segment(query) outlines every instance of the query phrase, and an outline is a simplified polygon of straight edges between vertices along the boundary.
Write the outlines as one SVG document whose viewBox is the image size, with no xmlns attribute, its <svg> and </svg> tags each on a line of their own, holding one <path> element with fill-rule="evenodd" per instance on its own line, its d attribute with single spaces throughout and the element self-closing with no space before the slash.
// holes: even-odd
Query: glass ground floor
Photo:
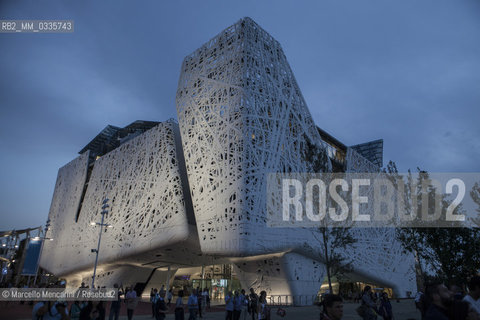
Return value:
<svg viewBox="0 0 480 320">
<path fill-rule="evenodd" d="M 207 289 L 211 298 L 215 300 L 223 300 L 226 294 L 230 291 L 242 290 L 241 285 L 233 269 L 232 265 L 228 264 L 223 265 L 214 265 L 185 270 L 179 270 L 174 278 L 172 285 L 173 291 L 174 294 L 178 294 L 178 291 L 183 290 L 185 295 L 189 295 L 193 289 L 200 289 L 202 290 Z"/>
<path fill-rule="evenodd" d="M 234 291 L 244 289 L 247 293 L 250 288 L 242 288 L 241 284 L 232 266 L 233 265 L 224 265 L 206 266 L 183 271 L 179 270 L 174 278 L 172 285 L 173 292 L 176 296 L 180 290 L 183 290 L 185 295 L 189 295 L 193 289 L 203 289 L 207 288 L 211 299 L 219 301 L 223 301 L 226 294 L 230 291 Z M 393 296 L 393 289 L 371 282 L 360 282 L 352 280 L 347 280 L 341 281 L 334 277 L 332 280 L 332 285 L 333 293 L 340 294 L 345 300 L 353 300 L 358 299 L 359 295 L 367 285 L 371 287 L 375 293 L 379 293 L 386 292 L 391 299 Z M 328 280 L 326 278 L 318 292 L 319 297 L 329 292 Z M 282 301 L 287 298 L 283 297 Z M 280 297 L 272 297 L 277 299 Z"/>
</svg>

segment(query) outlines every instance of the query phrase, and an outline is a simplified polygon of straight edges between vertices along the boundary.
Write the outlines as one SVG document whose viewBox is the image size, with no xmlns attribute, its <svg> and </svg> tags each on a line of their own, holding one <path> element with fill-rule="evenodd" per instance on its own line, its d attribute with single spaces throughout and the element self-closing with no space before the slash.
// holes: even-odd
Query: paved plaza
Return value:
<svg viewBox="0 0 480 320">
<path fill-rule="evenodd" d="M 282 318 L 276 315 L 277 307 L 272 306 L 272 320 L 288 319 L 301 320 L 310 320 L 319 319 L 320 310 L 317 306 L 299 307 L 285 307 L 286 312 L 286 316 Z M 399 302 L 392 301 L 395 320 L 420 319 L 420 314 L 415 308 L 413 300 L 407 299 Z M 1 306 L 0 320 L 31 319 L 31 311 L 32 307 L 27 305 L 12 304 L 8 306 Z M 355 303 L 344 303 L 344 315 L 343 319 L 347 320 L 354 319 L 361 319 L 356 313 L 355 308 L 359 305 Z M 152 319 L 152 315 L 148 313 L 150 305 L 146 303 L 141 303 L 133 319 L 138 320 L 143 320 Z M 202 319 L 207 320 L 221 320 L 225 319 L 225 313 L 221 307 L 216 307 L 214 312 L 207 312 Z M 165 319 L 170 320 L 174 320 L 174 315 L 170 312 Z M 127 320 L 127 315 L 121 315 L 120 320 Z M 188 319 L 188 313 L 185 313 L 185 319 Z M 124 313 L 124 306 L 122 306 L 122 313 Z M 242 315 L 241 320 L 245 320 Z M 247 317 L 247 320 L 252 318 Z"/>
<path fill-rule="evenodd" d="M 286 316 L 283 318 L 277 315 L 276 316 L 277 307 L 272 307 L 272 320 L 288 319 L 301 320 L 318 320 L 321 308 L 314 306 L 310 306 L 306 307 L 288 307 L 284 308 L 286 311 Z M 394 320 L 420 319 L 420 313 L 415 308 L 413 300 L 402 300 L 398 303 L 392 300 L 392 304 L 394 312 Z M 353 303 L 344 303 L 344 315 L 343 319 L 347 320 L 356 319 L 362 319 L 356 314 L 355 309 L 358 305 Z M 206 320 L 225 320 L 225 312 L 214 312 L 208 313 L 202 318 Z M 148 316 L 139 316 L 133 318 L 145 320 L 148 319 L 152 319 L 150 315 Z M 174 314 L 168 314 L 166 318 L 168 320 L 174 320 Z M 127 320 L 127 316 L 119 318 L 122 320 Z M 185 319 L 189 318 L 187 313 Z M 241 315 L 241 320 L 245 319 Z M 251 319 L 247 316 L 246 320 Z M 380 320 L 381 317 L 377 318 Z"/>
</svg>

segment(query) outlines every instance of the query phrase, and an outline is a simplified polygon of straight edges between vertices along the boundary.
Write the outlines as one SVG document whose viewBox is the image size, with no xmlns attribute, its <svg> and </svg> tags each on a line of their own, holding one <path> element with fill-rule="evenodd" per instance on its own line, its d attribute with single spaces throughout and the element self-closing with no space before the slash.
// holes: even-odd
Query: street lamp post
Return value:
<svg viewBox="0 0 480 320">
<path fill-rule="evenodd" d="M 102 210 L 101 212 L 102 218 L 100 223 L 92 222 L 90 224 L 94 226 L 99 225 L 100 227 L 99 239 L 98 240 L 97 249 L 91 249 L 91 252 L 95 252 L 96 256 L 93 274 L 92 281 L 92 289 L 94 289 L 97 265 L 98 261 L 99 252 L 103 230 L 103 227 L 112 227 L 111 225 L 107 224 L 104 223 L 105 215 L 109 213 L 108 212 L 107 208 L 109 208 L 108 201 L 110 200 L 107 198 L 105 198 L 102 203 Z"/>
<path fill-rule="evenodd" d="M 34 286 L 36 283 L 38 274 L 39 268 L 40 270 L 39 263 L 43 250 L 44 242 L 47 240 L 54 240 L 51 238 L 47 238 L 46 235 L 50 225 L 50 219 L 48 219 L 45 225 L 43 237 L 35 237 L 31 239 L 36 240 L 42 241 L 40 249 L 40 252 L 37 259 L 37 268 L 34 280 Z"/>
</svg>

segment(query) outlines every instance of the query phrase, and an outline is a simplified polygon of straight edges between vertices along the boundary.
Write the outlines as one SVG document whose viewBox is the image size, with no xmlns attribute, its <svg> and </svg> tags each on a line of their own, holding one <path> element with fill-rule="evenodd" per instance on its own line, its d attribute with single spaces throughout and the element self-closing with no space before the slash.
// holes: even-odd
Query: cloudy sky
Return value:
<svg viewBox="0 0 480 320">
<path fill-rule="evenodd" d="M 0 19 L 74 19 L 76 32 L 67 34 L 0 34 L 0 230 L 37 226 L 44 223 L 48 214 L 58 168 L 75 158 L 80 150 L 108 124 L 124 126 L 136 120 L 161 121 L 176 117 L 175 95 L 180 68 L 183 58 L 228 26 L 245 16 L 251 17 L 280 42 L 317 125 L 348 145 L 384 138 L 384 163 L 390 159 L 396 161 L 401 171 L 418 167 L 433 172 L 480 172 L 480 2 L 473 0 L 429 0 L 269 1 L 265 0 L 243 1 L 46 1 L 0 0 Z"/>
</svg>

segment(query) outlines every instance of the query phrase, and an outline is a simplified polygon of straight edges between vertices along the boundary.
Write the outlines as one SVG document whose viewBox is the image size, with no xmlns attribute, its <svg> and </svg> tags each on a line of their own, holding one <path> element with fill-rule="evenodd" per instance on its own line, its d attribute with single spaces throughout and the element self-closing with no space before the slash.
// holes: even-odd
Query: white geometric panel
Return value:
<svg viewBox="0 0 480 320">
<path fill-rule="evenodd" d="M 306 172 L 305 164 L 301 159 L 305 136 L 318 145 L 326 147 L 318 133 L 294 77 L 279 43 L 249 18 L 244 18 L 215 37 L 184 60 L 177 93 L 177 109 L 188 175 L 202 252 L 230 256 L 244 256 L 283 252 L 290 250 L 301 252 L 303 243 L 316 243 L 310 232 L 300 229 L 266 228 L 266 174 L 272 172 Z M 399 245 L 392 237 L 390 230 L 373 229 L 366 232 L 356 231 L 358 242 L 352 254 L 356 257 L 353 265 L 387 284 L 392 275 L 399 280 L 407 275 L 411 284 L 411 268 L 396 268 L 396 272 L 392 273 L 392 267 L 410 259 L 396 250 Z M 380 168 L 352 149 L 347 148 L 346 172 L 378 172 Z M 368 261 L 381 259 L 386 238 L 396 254 L 389 256 L 389 263 L 378 263 L 372 266 Z M 331 164 L 326 159 L 325 171 L 331 171 Z M 289 291 L 295 286 L 292 281 Z"/>
<path fill-rule="evenodd" d="M 235 270 L 243 288 L 253 288 L 258 294 L 261 290 L 265 290 L 270 297 L 277 303 L 279 298 L 283 303 L 287 302 L 286 297 L 278 298 L 279 295 L 289 296 L 289 303 L 293 302 L 297 305 L 313 304 L 326 273 L 325 266 L 320 262 L 292 252 L 275 255 L 251 257 L 234 263 Z"/>
<path fill-rule="evenodd" d="M 357 243 L 350 249 L 345 251 L 345 255 L 352 259 L 354 264 L 355 272 L 366 276 L 371 279 L 393 288 L 396 295 L 404 297 L 408 291 L 412 292 L 416 292 L 416 276 L 414 266 L 415 261 L 413 255 L 409 253 L 403 254 L 404 249 L 401 244 L 396 238 L 396 232 L 394 228 L 352 228 L 352 235 L 357 239 Z"/>
<path fill-rule="evenodd" d="M 62 251 L 58 249 L 59 245 L 63 243 L 70 243 L 72 226 L 74 224 L 80 204 L 82 194 L 87 176 L 88 166 L 89 152 L 87 151 L 61 168 L 59 169 L 49 214 L 50 224 L 47 237 L 53 238 L 55 242 L 51 241 L 44 242 L 42 253 L 39 263 L 44 268 L 48 270 L 58 270 L 57 265 L 64 257 Z"/>
<path fill-rule="evenodd" d="M 375 172 L 379 172 L 379 167 L 369 161 L 357 152 L 351 148 L 347 148 L 346 164 L 346 172 L 368 173 Z"/>
<path fill-rule="evenodd" d="M 202 251 L 207 253 L 240 255 L 269 252 L 268 244 L 273 240 L 262 237 L 266 224 L 266 172 L 305 172 L 306 167 L 301 157 L 305 136 L 321 144 L 321 140 L 294 77 L 279 43 L 248 17 L 228 28 L 192 54 L 186 57 L 183 63 L 177 93 L 177 109 L 189 181 Z M 330 168 L 330 164 L 326 162 L 326 169 Z"/>
<path fill-rule="evenodd" d="M 65 274 L 75 270 L 89 268 L 94 260 L 94 254 L 90 253 L 90 248 L 96 248 L 99 232 L 98 227 L 91 226 L 90 221 L 98 222 L 102 219 L 100 213 L 102 200 L 109 197 L 109 213 L 104 222 L 114 226 L 102 235 L 102 243 L 99 263 L 114 261 L 136 254 L 170 245 L 186 240 L 190 235 L 183 194 L 181 176 L 178 163 L 174 134 L 178 132 L 177 125 L 172 122 L 165 122 L 130 140 L 95 161 L 78 220 L 75 224 L 74 210 L 60 212 L 68 222 L 56 218 L 61 197 L 54 197 L 51 208 L 52 231 L 63 228 L 64 234 L 56 236 L 53 242 L 45 243 L 46 256 L 50 250 L 57 252 L 46 259 L 42 259 L 42 266 L 57 274 Z M 60 175 L 58 184 L 64 183 L 73 184 L 76 180 L 72 182 Z M 81 159 L 88 158 L 88 155 L 82 155 Z"/>
</svg>

